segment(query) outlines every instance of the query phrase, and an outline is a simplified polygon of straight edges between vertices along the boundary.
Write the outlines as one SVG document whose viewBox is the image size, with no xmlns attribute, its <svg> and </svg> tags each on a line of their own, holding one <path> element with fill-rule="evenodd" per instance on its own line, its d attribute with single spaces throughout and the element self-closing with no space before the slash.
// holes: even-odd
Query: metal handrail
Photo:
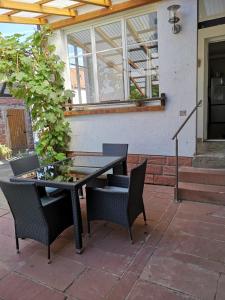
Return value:
<svg viewBox="0 0 225 300">
<path fill-rule="evenodd" d="M 179 134 L 182 130 L 191 117 L 202 103 L 202 100 L 200 100 L 190 113 L 183 123 L 181 125 L 172 138 L 173 141 L 175 138 L 176 155 L 176 177 L 175 194 L 175 200 L 178 201 L 178 194 L 179 176 L 179 171 L 178 173 L 179 164 L 178 160 L 179 156 L 179 145 L 178 136 Z"/>
</svg>

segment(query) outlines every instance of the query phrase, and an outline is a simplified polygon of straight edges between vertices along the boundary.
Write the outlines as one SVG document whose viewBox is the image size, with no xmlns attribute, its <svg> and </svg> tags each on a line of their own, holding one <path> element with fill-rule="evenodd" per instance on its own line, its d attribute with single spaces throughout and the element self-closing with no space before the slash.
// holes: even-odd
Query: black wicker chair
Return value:
<svg viewBox="0 0 225 300">
<path fill-rule="evenodd" d="M 119 144 L 103 143 L 102 146 L 102 154 L 108 156 L 123 156 L 127 157 L 128 151 L 128 144 Z M 99 177 L 90 181 L 87 185 L 87 187 L 104 187 L 107 183 L 107 175 L 104 174 Z M 119 165 L 114 168 L 113 173 L 119 175 L 124 174 L 122 175 L 127 175 L 127 169 L 125 170 L 125 174 L 122 173 L 124 173 L 123 166 L 121 165 Z"/>
<path fill-rule="evenodd" d="M 35 154 L 27 156 L 26 156 L 19 158 L 14 159 L 9 161 L 12 171 L 14 175 L 15 176 L 40 168 L 40 163 L 37 155 Z M 52 196 L 58 196 L 62 191 L 61 189 L 50 187 L 46 187 L 42 189 L 38 189 L 43 192 L 41 193 L 43 194 L 45 193 L 44 190 L 46 191 L 47 195 Z"/>
<path fill-rule="evenodd" d="M 88 232 L 90 234 L 90 221 L 95 220 L 104 220 L 119 224 L 128 229 L 130 236 L 132 242 L 132 238 L 131 227 L 133 223 L 139 214 L 143 213 L 145 224 L 146 222 L 146 217 L 143 200 L 143 192 L 147 160 L 141 164 L 137 167 L 131 170 L 130 177 L 121 175 L 108 175 L 108 184 L 104 188 L 100 188 L 86 187 L 87 214 Z"/>
<path fill-rule="evenodd" d="M 19 242 L 18 238 L 30 238 L 40 242 L 48 246 L 48 263 L 50 263 L 50 245 L 64 229 L 73 224 L 72 207 L 69 193 L 62 194 L 57 197 L 52 197 L 48 196 L 40 197 L 37 188 L 34 183 L 16 183 L 0 181 L 0 186 L 10 207 L 14 219 L 16 244 L 17 253 L 19 253 Z"/>
<path fill-rule="evenodd" d="M 9 161 L 10 165 L 14 175 L 16 176 L 26 172 L 29 171 L 39 168 L 40 166 L 39 160 L 37 155 L 35 154 L 33 155 L 25 156 L 23 157 L 14 159 Z"/>
<path fill-rule="evenodd" d="M 127 158 L 128 150 L 128 144 L 119 144 L 103 143 L 102 147 L 102 151 L 103 155 L 112 156 L 126 156 Z M 127 171 L 126 169 L 126 174 L 123 174 L 123 171 L 122 166 L 117 166 L 119 167 L 114 168 L 114 174 L 121 175 L 121 174 L 126 175 L 127 175 Z"/>
</svg>

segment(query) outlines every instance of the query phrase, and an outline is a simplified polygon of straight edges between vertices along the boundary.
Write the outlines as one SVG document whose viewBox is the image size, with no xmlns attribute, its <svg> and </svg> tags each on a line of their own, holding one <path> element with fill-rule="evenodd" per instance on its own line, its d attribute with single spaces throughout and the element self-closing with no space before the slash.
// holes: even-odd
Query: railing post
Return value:
<svg viewBox="0 0 225 300">
<path fill-rule="evenodd" d="M 175 200 L 178 202 L 179 201 L 178 198 L 179 178 L 178 179 L 179 174 L 178 173 L 179 163 L 178 159 L 179 161 L 179 153 L 178 144 L 178 140 L 177 135 L 175 140 L 176 150 L 176 178 L 175 193 Z"/>
</svg>

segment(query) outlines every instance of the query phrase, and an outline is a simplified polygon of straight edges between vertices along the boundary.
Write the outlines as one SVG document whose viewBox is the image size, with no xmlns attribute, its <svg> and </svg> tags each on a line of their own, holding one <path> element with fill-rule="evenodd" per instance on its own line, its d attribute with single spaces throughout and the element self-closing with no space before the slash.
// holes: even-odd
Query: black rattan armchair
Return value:
<svg viewBox="0 0 225 300">
<path fill-rule="evenodd" d="M 14 159 L 9 161 L 12 171 L 14 175 L 15 176 L 37 169 L 41 167 L 40 164 L 38 156 L 35 154 L 27 156 L 26 156 Z M 62 190 L 57 188 L 49 187 L 44 187 L 46 188 L 38 189 L 42 191 L 42 194 L 46 193 L 45 192 L 46 190 L 47 195 L 52 196 L 57 196 L 60 192 L 61 194 Z"/>
<path fill-rule="evenodd" d="M 117 144 L 107 143 L 103 143 L 102 146 L 102 154 L 108 156 L 122 156 L 127 157 L 128 151 L 128 144 Z M 107 183 L 107 175 L 104 174 L 99 177 L 95 179 L 94 179 L 87 184 L 88 187 L 104 187 Z M 122 165 L 119 165 L 114 168 L 113 173 L 119 175 L 123 174 L 123 175 L 127 175 L 127 166 L 124 174 L 124 170 Z M 127 162 L 124 163 L 127 165 Z"/>
<path fill-rule="evenodd" d="M 119 144 L 103 143 L 102 147 L 102 151 L 103 155 L 112 156 L 122 156 L 127 157 L 128 151 L 128 144 Z M 123 174 L 123 171 L 122 166 L 118 166 L 118 167 L 114 169 L 114 174 L 120 174 L 127 175 L 127 171 L 126 169 L 126 174 Z"/>
<path fill-rule="evenodd" d="M 40 197 L 37 188 L 34 183 L 16 183 L 0 181 L 0 186 L 10 207 L 14 219 L 16 244 L 17 253 L 19 253 L 19 242 L 18 238 L 30 238 L 40 242 L 48 246 L 48 261 L 50 264 L 50 245 L 64 229 L 73 224 L 72 207 L 70 197 L 68 193 L 62 194 L 57 197 L 52 197 L 48 196 Z"/>
<path fill-rule="evenodd" d="M 39 168 L 40 166 L 39 160 L 37 155 L 35 154 L 33 155 L 25 156 L 23 157 L 14 159 L 9 161 L 10 165 L 14 175 L 15 176 L 19 175 L 28 171 L 30 171 Z"/>
<path fill-rule="evenodd" d="M 131 170 L 130 177 L 126 176 L 118 175 L 108 175 L 108 184 L 104 188 L 100 188 L 86 187 L 87 214 L 88 232 L 90 234 L 90 221 L 95 220 L 104 220 L 112 222 L 121 225 L 129 230 L 130 237 L 132 241 L 131 227 L 133 223 L 139 214 L 143 213 L 145 224 L 146 222 L 146 217 L 143 200 L 143 192 L 145 176 L 146 167 L 147 161 L 145 161 L 137 167 Z"/>
</svg>

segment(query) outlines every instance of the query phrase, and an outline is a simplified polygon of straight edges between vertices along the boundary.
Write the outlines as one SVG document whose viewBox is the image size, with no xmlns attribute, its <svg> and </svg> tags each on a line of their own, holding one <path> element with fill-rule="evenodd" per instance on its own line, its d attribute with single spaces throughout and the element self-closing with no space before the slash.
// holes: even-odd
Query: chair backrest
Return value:
<svg viewBox="0 0 225 300">
<path fill-rule="evenodd" d="M 145 175 L 147 163 L 147 160 L 145 160 L 145 161 L 136 167 L 132 169 L 130 175 L 129 194 L 129 201 L 131 201 L 133 203 L 138 202 L 142 199 L 143 189 L 144 189 Z"/>
<path fill-rule="evenodd" d="M 0 186 L 12 212 L 15 222 L 18 226 L 22 225 L 23 226 L 29 226 L 42 225 L 42 224 L 46 225 L 46 221 L 41 203 L 41 201 L 37 191 L 37 189 L 34 183 L 16 183 L 0 181 Z"/>
<path fill-rule="evenodd" d="M 103 143 L 102 148 L 103 155 L 116 156 L 127 156 L 128 150 L 128 144 L 115 144 L 107 143 Z"/>
<path fill-rule="evenodd" d="M 9 162 L 12 169 L 14 175 L 16 176 L 26 172 L 32 170 L 39 168 L 40 166 L 39 160 L 37 155 L 35 154 L 36 155 L 31 155 L 16 159 Z"/>
</svg>

